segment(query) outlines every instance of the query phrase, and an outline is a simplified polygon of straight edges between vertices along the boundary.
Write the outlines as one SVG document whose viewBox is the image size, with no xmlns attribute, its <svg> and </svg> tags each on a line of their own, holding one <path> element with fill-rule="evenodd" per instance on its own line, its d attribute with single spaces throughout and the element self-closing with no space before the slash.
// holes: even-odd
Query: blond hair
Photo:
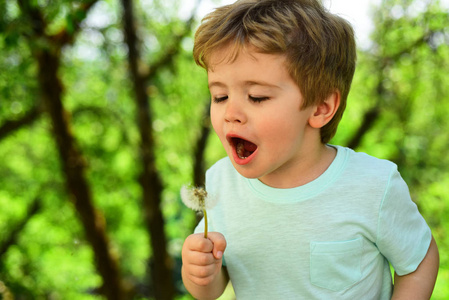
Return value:
<svg viewBox="0 0 449 300">
<path fill-rule="evenodd" d="M 304 98 L 303 108 L 321 103 L 334 92 L 341 92 L 340 105 L 333 119 L 321 129 L 321 141 L 326 144 L 334 136 L 346 106 L 346 102 L 355 69 L 356 59 L 356 48 L 352 26 L 346 20 L 328 12 L 318 0 L 240 0 L 233 4 L 220 7 L 205 17 L 196 32 L 193 52 L 196 63 L 206 69 L 210 68 L 209 61 L 210 56 L 213 51 L 228 44 L 234 47 L 230 55 L 231 60 L 235 59 L 241 50 L 250 45 L 256 48 L 258 52 L 270 54 L 281 54 L 286 56 L 286 66 L 290 75 L 296 82 Z"/>
</svg>

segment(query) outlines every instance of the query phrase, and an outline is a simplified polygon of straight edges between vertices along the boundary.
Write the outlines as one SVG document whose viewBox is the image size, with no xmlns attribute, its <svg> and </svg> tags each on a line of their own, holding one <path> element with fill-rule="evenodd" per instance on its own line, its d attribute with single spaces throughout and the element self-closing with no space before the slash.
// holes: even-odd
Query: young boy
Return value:
<svg viewBox="0 0 449 300">
<path fill-rule="evenodd" d="M 195 36 L 194 56 L 198 64 L 207 70 L 212 101 L 211 110 L 212 124 L 228 155 L 207 171 L 206 190 L 219 202 L 208 212 L 211 231 L 207 240 L 199 233 L 188 236 L 183 247 L 183 281 L 188 291 L 197 299 L 214 299 L 221 296 L 230 278 L 238 299 L 429 299 L 435 283 L 439 262 L 437 246 L 426 223 L 410 198 L 408 189 L 393 163 L 328 143 L 335 133 L 344 110 L 355 67 L 356 50 L 352 28 L 346 21 L 327 12 L 317 0 L 243 0 L 217 9 L 204 19 Z M 395 269 L 394 289 L 389 264 Z"/>
</svg>

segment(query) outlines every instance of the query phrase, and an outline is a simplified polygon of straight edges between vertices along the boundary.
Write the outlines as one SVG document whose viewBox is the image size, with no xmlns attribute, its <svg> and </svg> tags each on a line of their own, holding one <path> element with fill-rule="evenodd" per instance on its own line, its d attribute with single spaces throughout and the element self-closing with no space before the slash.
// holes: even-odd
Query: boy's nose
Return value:
<svg viewBox="0 0 449 300">
<path fill-rule="evenodd" d="M 231 100 L 229 98 L 226 104 L 225 116 L 224 117 L 226 122 L 233 123 L 242 123 L 240 124 L 246 123 L 247 119 L 246 115 L 241 104 L 234 100 Z"/>
</svg>

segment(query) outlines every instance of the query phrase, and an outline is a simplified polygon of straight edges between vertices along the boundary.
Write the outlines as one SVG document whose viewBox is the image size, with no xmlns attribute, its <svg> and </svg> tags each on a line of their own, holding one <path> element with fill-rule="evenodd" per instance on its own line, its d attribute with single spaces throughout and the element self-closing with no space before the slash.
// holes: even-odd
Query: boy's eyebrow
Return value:
<svg viewBox="0 0 449 300">
<path fill-rule="evenodd" d="M 246 86 L 251 86 L 256 85 L 273 88 L 276 88 L 280 89 L 281 87 L 275 84 L 263 81 L 245 81 L 244 84 Z M 209 82 L 208 87 L 209 85 L 209 89 L 213 87 L 226 87 L 226 83 L 225 85 L 223 82 L 215 81 L 211 81 L 213 82 Z"/>
<path fill-rule="evenodd" d="M 281 87 L 275 84 L 263 81 L 247 81 L 246 80 L 245 85 L 249 86 L 256 85 L 267 87 L 273 88 L 277 88 L 280 89 Z"/>
<path fill-rule="evenodd" d="M 212 81 L 214 82 L 209 82 L 208 86 L 210 90 L 211 87 L 225 87 L 227 86 L 223 83 L 218 81 Z"/>
</svg>

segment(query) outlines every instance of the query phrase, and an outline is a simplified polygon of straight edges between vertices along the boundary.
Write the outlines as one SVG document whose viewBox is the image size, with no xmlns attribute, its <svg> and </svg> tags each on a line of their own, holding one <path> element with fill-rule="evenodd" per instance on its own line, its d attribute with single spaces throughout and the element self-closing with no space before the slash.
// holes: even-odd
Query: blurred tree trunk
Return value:
<svg viewBox="0 0 449 300">
<path fill-rule="evenodd" d="M 155 164 L 154 139 L 152 128 L 152 114 L 149 95 L 147 94 L 146 79 L 144 75 L 140 73 L 138 64 L 140 60 L 136 30 L 134 26 L 134 17 L 133 2 L 130 0 L 122 0 L 125 37 L 128 48 L 128 59 L 131 77 L 135 94 L 134 97 L 136 105 L 137 120 L 140 137 L 140 152 L 142 164 L 140 179 L 145 220 L 150 237 L 151 248 L 153 253 L 152 261 L 154 265 L 151 276 L 156 299 L 173 299 L 175 294 L 175 290 L 172 278 L 172 273 L 173 263 L 167 251 L 167 239 L 164 230 L 164 221 L 161 206 L 162 183 Z"/>
<path fill-rule="evenodd" d="M 208 101 L 208 105 L 206 105 L 203 114 L 201 125 L 200 133 L 198 137 L 195 145 L 194 154 L 193 179 L 193 186 L 205 186 L 205 173 L 206 169 L 205 162 L 205 158 L 204 156 L 208 138 L 211 130 L 210 119 L 210 101 Z"/>
<path fill-rule="evenodd" d="M 8 287 L 0 280 L 0 293 L 1 299 L 6 300 L 14 300 L 14 296 L 13 295 L 10 291 Z"/>
<path fill-rule="evenodd" d="M 82 223 L 87 240 L 90 244 L 94 253 L 96 269 L 104 281 L 100 291 L 109 299 L 124 299 L 125 295 L 120 275 L 117 259 L 109 250 L 109 244 L 105 227 L 104 217 L 95 209 L 90 188 L 85 176 L 86 164 L 81 152 L 78 148 L 70 127 L 69 114 L 64 108 L 62 101 L 64 87 L 58 76 L 60 64 L 60 56 L 62 47 L 73 42 L 75 32 L 62 31 L 56 36 L 49 36 L 45 33 L 46 23 L 36 4 L 32 5 L 28 0 L 19 1 L 22 10 L 30 19 L 33 25 L 33 32 L 29 37 L 30 48 L 37 61 L 38 69 L 37 76 L 44 107 L 50 118 L 54 137 L 59 154 L 70 198 L 73 202 Z M 80 7 L 81 11 L 76 12 L 75 16 L 85 16 L 87 11 L 96 1 L 92 1 Z"/>
<path fill-rule="evenodd" d="M 140 179 L 145 220 L 150 237 L 151 248 L 153 252 L 151 273 L 152 283 L 155 298 L 165 300 L 174 299 L 175 289 L 173 279 L 173 261 L 167 251 L 167 240 L 164 228 L 165 223 L 161 206 L 163 185 L 155 163 L 155 149 L 153 125 L 153 113 L 151 103 L 151 95 L 149 95 L 147 87 L 158 73 L 160 69 L 171 64 L 180 50 L 182 40 L 191 30 L 194 14 L 186 24 L 185 30 L 180 34 L 174 36 L 172 44 L 154 64 L 146 68 L 140 66 L 145 64 L 141 58 L 135 24 L 133 0 L 122 0 L 124 29 L 125 40 L 128 47 L 128 60 L 130 76 L 132 81 L 136 106 L 136 117 L 140 135 L 140 152 L 142 164 Z M 150 71 L 145 74 L 144 69 Z"/>
<path fill-rule="evenodd" d="M 69 121 L 69 114 L 64 108 L 62 102 L 62 96 L 63 88 L 57 74 L 59 67 L 59 56 L 53 54 L 46 50 L 40 50 L 36 55 L 39 67 L 38 71 L 39 81 L 47 112 L 49 113 L 52 124 L 54 136 L 60 157 L 63 170 L 66 177 L 66 182 L 70 197 L 74 204 L 83 225 L 87 240 L 91 245 L 94 252 L 96 267 L 103 280 L 103 285 L 101 292 L 109 299 L 123 299 L 124 295 L 117 260 L 109 250 L 109 242 L 106 233 L 104 218 L 94 207 L 91 191 L 85 175 L 86 167 L 85 161 L 81 153 L 71 132 Z"/>
</svg>

